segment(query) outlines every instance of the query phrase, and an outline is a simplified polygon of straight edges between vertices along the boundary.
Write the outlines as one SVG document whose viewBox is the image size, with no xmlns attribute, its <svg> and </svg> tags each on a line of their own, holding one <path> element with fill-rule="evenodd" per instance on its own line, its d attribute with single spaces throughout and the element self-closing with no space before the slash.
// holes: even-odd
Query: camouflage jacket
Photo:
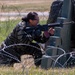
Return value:
<svg viewBox="0 0 75 75">
<path fill-rule="evenodd" d="M 38 32 L 35 31 L 35 29 L 32 31 L 26 30 L 27 27 L 30 27 L 28 23 L 24 22 L 21 22 L 17 25 L 16 26 L 10 34 L 6 39 L 4 42 L 7 46 L 9 45 L 22 43 L 27 44 L 28 44 L 34 40 L 37 42 L 42 43 L 44 43 L 49 39 L 45 37 L 42 33 L 42 31 L 39 31 L 39 34 L 37 35 Z"/>
</svg>

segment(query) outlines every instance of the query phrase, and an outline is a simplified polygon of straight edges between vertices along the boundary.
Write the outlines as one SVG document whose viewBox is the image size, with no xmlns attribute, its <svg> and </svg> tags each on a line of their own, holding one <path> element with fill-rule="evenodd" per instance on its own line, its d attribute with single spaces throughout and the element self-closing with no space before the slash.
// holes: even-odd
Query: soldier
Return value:
<svg viewBox="0 0 75 75">
<path fill-rule="evenodd" d="M 49 33 L 50 32 L 46 31 L 42 34 L 42 32 L 40 31 L 38 31 L 35 29 L 39 22 L 39 18 L 37 13 L 35 12 L 29 12 L 26 17 L 23 17 L 21 22 L 16 26 L 7 38 L 6 38 L 1 46 L 1 49 L 5 47 L 6 46 L 12 45 L 15 44 L 27 44 L 37 47 L 36 49 L 32 47 L 26 46 L 21 46 L 10 48 L 5 49 L 5 51 L 15 56 L 20 60 L 21 55 L 27 54 L 32 55 L 34 59 L 36 67 L 37 65 L 38 67 L 41 63 L 41 60 L 36 61 L 38 62 L 35 61 L 36 59 L 40 59 L 42 57 L 42 53 L 39 45 L 37 44 L 38 43 L 43 43 L 45 43 L 49 38 Z M 7 64 L 8 63 L 7 60 L 8 59 L 3 56 L 0 56 L 3 58 L 1 60 L 6 59 L 6 60 L 4 60 L 4 63 L 2 60 L 2 64 Z M 16 61 L 12 59 L 10 60 L 10 64 L 13 63 L 17 62 Z M 35 27 L 34 28 L 32 31 L 26 29 L 30 27 L 31 28 Z M 37 42 L 36 44 L 35 42 L 34 44 L 33 41 L 34 40 Z M 50 31 L 51 33 L 53 32 L 51 31 Z"/>
</svg>

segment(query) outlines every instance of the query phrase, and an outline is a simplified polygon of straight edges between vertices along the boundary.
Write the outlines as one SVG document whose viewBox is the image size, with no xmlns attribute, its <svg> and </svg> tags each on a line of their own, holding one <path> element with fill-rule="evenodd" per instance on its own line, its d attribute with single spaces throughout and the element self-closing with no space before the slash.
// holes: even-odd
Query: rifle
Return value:
<svg viewBox="0 0 75 75">
<path fill-rule="evenodd" d="M 53 23 L 42 25 L 38 25 L 35 27 L 27 27 L 26 30 L 30 31 L 35 30 L 46 31 L 50 28 L 48 27 L 63 27 L 63 25 L 72 24 L 74 24 L 74 21 L 70 21 L 72 22 L 59 23 Z"/>
</svg>

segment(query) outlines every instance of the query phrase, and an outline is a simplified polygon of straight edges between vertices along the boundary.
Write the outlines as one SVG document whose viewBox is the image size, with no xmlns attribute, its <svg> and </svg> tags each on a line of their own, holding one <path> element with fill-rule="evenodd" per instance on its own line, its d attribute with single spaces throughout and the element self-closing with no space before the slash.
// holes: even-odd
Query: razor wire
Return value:
<svg viewBox="0 0 75 75">
<path fill-rule="evenodd" d="M 24 75 L 24 70 L 26 74 L 27 75 L 28 75 L 28 71 L 27 73 L 28 69 L 27 71 L 27 65 L 29 65 L 29 69 L 32 65 L 33 60 L 32 62 L 31 62 L 28 64 L 25 65 L 23 62 L 23 65 L 22 63 L 17 57 L 6 51 L 4 50 L 15 46 L 25 46 L 34 48 L 40 50 L 40 49 L 32 45 L 26 44 L 14 44 L 12 45 L 6 46 L 0 50 L 0 54 L 10 58 L 15 60 L 20 63 L 22 64 L 22 66 L 23 70 L 22 74 Z M 37 62 L 38 60 L 42 60 L 40 59 L 36 59 L 35 62 Z M 29 59 L 33 57 L 29 57 L 24 60 Z M 30 63 L 32 64 L 30 66 Z"/>
<path fill-rule="evenodd" d="M 0 10 L 1 12 L 0 12 L 0 19 L 2 21 L 16 20 L 16 19 L 20 19 L 22 17 L 27 15 L 29 11 L 32 11 L 32 9 L 30 9 L 29 11 L 22 12 L 22 9 L 19 9 L 19 8 L 13 5 L 12 5 L 12 7 L 9 7 L 10 9 L 7 9 L 8 8 L 8 5 L 5 4 L 2 4 L 0 5 Z M 40 20 L 47 20 L 49 15 L 49 12 L 42 12 L 40 11 L 39 12 L 34 10 L 34 11 L 37 12 L 40 18 Z M 15 10 L 13 11 L 13 10 Z M 12 8 L 13 7 L 13 8 Z"/>
<path fill-rule="evenodd" d="M 68 62 L 71 57 L 74 59 L 75 59 L 75 57 L 73 56 L 75 52 L 71 52 L 67 53 L 61 48 L 59 48 L 63 53 L 63 54 L 51 56 L 48 57 L 52 59 L 51 60 L 55 61 L 54 62 L 52 66 L 53 69 L 53 71 L 56 66 L 56 62 L 57 63 L 61 66 L 59 67 L 65 68 L 65 64 Z M 2 52 L 3 55 L 15 60 L 19 62 L 19 63 L 22 62 L 18 60 L 18 58 L 11 54 L 5 51 L 5 49 L 15 46 L 22 46 L 20 45 L 25 46 L 27 46 L 32 47 L 36 49 L 37 48 L 38 50 L 40 49 L 34 46 L 26 44 L 14 44 L 12 45 L 7 46 L 0 50 L 0 52 L 2 51 L 3 53 Z M 61 59 L 64 55 L 68 55 L 66 54 L 70 54 L 69 58 L 67 59 L 63 65 L 57 60 Z M 21 72 L 25 74 L 26 72 L 26 75 L 30 75 L 28 74 L 28 70 L 32 65 L 32 64 L 27 68 L 26 66 L 28 65 L 22 64 L 23 68 L 22 66 L 23 70 L 23 72 Z M 35 60 L 36 62 L 40 60 L 43 60 L 45 58 L 40 58 Z M 33 58 L 31 57 L 27 58 L 25 59 L 28 59 Z M 54 57 L 57 57 L 55 60 Z M 57 48 L 59 47 L 54 47 Z M 34 61 L 30 62 L 31 63 Z M 48 56 L 47 54 L 46 56 Z M 54 75 L 53 73 L 52 75 Z M 1 54 L 1 53 L 0 53 L 0 54 Z"/>
<path fill-rule="evenodd" d="M 17 57 L 16 57 L 8 52 L 5 51 L 5 49 L 10 48 L 14 46 L 26 46 L 34 48 L 40 50 L 40 49 L 32 45 L 26 44 L 14 44 L 12 45 L 6 46 L 0 50 L 0 52 L 4 52 L 6 54 L 7 54 L 8 57 L 13 58 L 15 60 L 19 62 L 20 62 Z M 3 54 L 4 53 L 2 53 L 2 54 Z M 17 59 L 15 59 L 15 58 L 16 58 Z M 5 55 L 5 56 L 6 56 L 6 55 Z"/>
<path fill-rule="evenodd" d="M 54 64 L 54 67 L 56 65 L 57 61 L 63 57 L 64 56 L 68 54 L 69 54 L 69 57 L 68 58 L 62 66 L 62 67 L 66 67 L 65 66 L 67 63 L 71 58 L 75 59 L 75 55 L 74 57 L 75 53 L 75 52 L 68 52 L 70 53 L 61 54 L 56 60 Z M 73 56 L 73 54 L 74 54 L 74 55 Z"/>
<path fill-rule="evenodd" d="M 62 54 L 66 54 L 65 50 L 59 47 L 51 46 L 47 46 L 48 48 L 46 51 L 45 55 L 50 56 L 51 59 L 55 62 L 53 63 L 52 67 L 55 67 L 56 65 L 57 62 L 61 67 L 63 67 L 61 63 L 60 64 L 58 60 L 57 60 Z M 60 51 L 64 53 L 53 55 L 52 56 L 48 55 L 47 54 L 47 50 L 50 48 L 54 48 L 54 51 L 56 49 L 58 51 Z M 57 57 L 56 58 L 56 59 L 53 58 Z"/>
</svg>

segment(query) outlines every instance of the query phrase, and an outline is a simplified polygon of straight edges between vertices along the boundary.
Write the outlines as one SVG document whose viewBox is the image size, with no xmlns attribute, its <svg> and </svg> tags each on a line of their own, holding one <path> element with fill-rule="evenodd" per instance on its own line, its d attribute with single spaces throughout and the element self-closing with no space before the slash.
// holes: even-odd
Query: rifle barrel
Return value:
<svg viewBox="0 0 75 75">
<path fill-rule="evenodd" d="M 69 21 L 71 22 L 59 23 L 52 23 L 48 24 L 48 27 L 62 27 L 63 25 L 74 24 L 75 22 L 73 21 Z"/>
<path fill-rule="evenodd" d="M 47 27 L 61 27 L 62 23 L 51 23 L 47 25 L 49 26 Z"/>
</svg>

